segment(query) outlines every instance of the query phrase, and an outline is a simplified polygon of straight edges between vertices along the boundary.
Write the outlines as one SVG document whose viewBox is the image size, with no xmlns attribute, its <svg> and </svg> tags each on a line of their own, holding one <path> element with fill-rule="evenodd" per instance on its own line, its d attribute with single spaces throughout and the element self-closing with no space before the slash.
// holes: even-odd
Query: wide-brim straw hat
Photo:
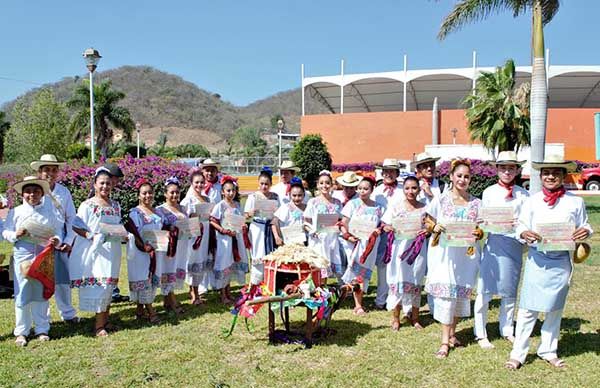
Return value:
<svg viewBox="0 0 600 388">
<path fill-rule="evenodd" d="M 353 171 L 345 171 L 342 175 L 336 178 L 336 182 L 343 186 L 350 187 L 354 187 L 358 186 L 361 181 L 364 178 Z"/>
<path fill-rule="evenodd" d="M 384 159 L 381 165 L 376 165 L 376 168 L 385 169 L 395 169 L 399 171 L 402 167 L 405 167 L 405 164 L 400 162 L 396 159 L 391 158 L 388 158 Z"/>
<path fill-rule="evenodd" d="M 547 155 L 542 162 L 538 162 L 532 161 L 532 167 L 535 169 L 540 170 L 544 168 L 565 168 L 567 172 L 574 172 L 577 167 L 576 163 L 572 161 L 565 161 L 564 158 L 559 155 Z"/>
<path fill-rule="evenodd" d="M 45 154 L 40 157 L 40 160 L 36 161 L 30 163 L 30 166 L 33 170 L 38 171 L 40 167 L 48 165 L 53 165 L 61 167 L 62 166 L 66 164 L 65 162 L 59 162 L 55 155 L 51 154 Z"/>
<path fill-rule="evenodd" d="M 290 160 L 284 160 L 279 167 L 279 170 L 291 170 L 289 171 L 299 172 L 300 170 L 300 168 L 296 166 L 294 162 Z"/>
<path fill-rule="evenodd" d="M 206 160 L 205 158 L 200 166 L 201 168 L 210 167 L 214 167 L 219 168 L 220 166 L 220 164 L 214 160 L 210 158 L 207 158 Z"/>
<path fill-rule="evenodd" d="M 516 152 L 512 151 L 503 151 L 498 154 L 497 159 L 492 161 L 488 161 L 488 163 L 495 166 L 500 165 L 514 165 L 521 166 L 527 161 L 520 161 L 518 160 Z"/>
<path fill-rule="evenodd" d="M 23 180 L 18 182 L 13 185 L 14 190 L 21 194 L 22 194 L 23 188 L 28 185 L 36 185 L 40 186 L 45 194 L 50 193 L 50 187 L 48 181 L 44 179 L 41 179 L 35 176 L 27 176 L 23 178 Z"/>
<path fill-rule="evenodd" d="M 441 158 L 439 157 L 434 157 L 430 154 L 427 152 L 423 152 L 418 154 L 413 162 L 411 162 L 411 169 L 413 170 L 417 168 L 420 164 L 422 164 L 430 162 L 436 162 Z"/>
<path fill-rule="evenodd" d="M 573 261 L 576 263 L 582 263 L 590 256 L 591 252 L 591 245 L 585 242 L 581 242 L 583 243 L 576 243 L 576 248 L 574 252 L 573 253 Z"/>
</svg>

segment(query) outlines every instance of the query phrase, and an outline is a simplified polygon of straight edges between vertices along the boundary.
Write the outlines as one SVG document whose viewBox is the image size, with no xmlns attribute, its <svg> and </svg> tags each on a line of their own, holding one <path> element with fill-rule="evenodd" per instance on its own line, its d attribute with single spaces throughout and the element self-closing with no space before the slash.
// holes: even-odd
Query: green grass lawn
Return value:
<svg viewBox="0 0 600 388">
<path fill-rule="evenodd" d="M 473 319 L 463 319 L 458 328 L 458 336 L 468 346 L 451 352 L 447 360 L 436 360 L 433 355 L 439 346 L 441 329 L 423 310 L 421 319 L 426 328 L 419 333 L 405 324 L 398 333 L 389 330 L 390 316 L 388 312 L 373 311 L 362 317 L 353 317 L 350 300 L 334 315 L 332 325 L 337 333 L 309 350 L 297 345 L 270 346 L 267 341 L 267 312 L 264 308 L 254 320 L 254 333 L 247 332 L 243 324 L 239 324 L 232 337 L 222 338 L 221 329 L 229 326 L 232 316 L 227 310 L 216 302 L 216 295 L 211 294 L 208 307 L 192 307 L 183 291 L 177 296 L 187 310 L 180 320 L 159 308 L 162 324 L 153 327 L 134 320 L 134 306 L 128 303 L 114 305 L 112 310 L 114 322 L 122 329 L 105 338 L 97 339 L 92 334 L 93 320 L 90 314 L 81 314 L 86 318 L 79 326 L 71 327 L 59 322 L 55 307 L 52 302 L 53 322 L 51 332 L 52 341 L 43 344 L 34 340 L 25 348 L 16 348 L 12 334 L 14 322 L 14 305 L 11 299 L 0 299 L 0 386 L 201 386 L 271 386 L 275 387 L 298 386 L 508 386 L 597 386 L 600 379 L 600 303 L 597 298 L 600 287 L 600 255 L 596 250 L 586 264 L 576 265 L 573 281 L 562 323 L 559 353 L 570 366 L 564 371 L 554 370 L 535 356 L 535 348 L 539 342 L 539 325 L 534 334 L 531 349 L 525 367 L 513 373 L 502 368 L 510 350 L 509 343 L 499 338 L 497 327 L 498 300 L 493 300 L 488 331 L 496 350 L 484 351 L 473 341 Z M 592 224 L 600 231 L 600 199 L 586 199 Z M 300 325 L 305 313 L 299 309 L 291 313 L 294 324 Z M 126 266 L 122 265 L 121 290 L 126 290 Z M 375 292 L 371 289 L 366 303 L 372 303 Z M 0 253 L 8 249 L 3 245 Z"/>
</svg>

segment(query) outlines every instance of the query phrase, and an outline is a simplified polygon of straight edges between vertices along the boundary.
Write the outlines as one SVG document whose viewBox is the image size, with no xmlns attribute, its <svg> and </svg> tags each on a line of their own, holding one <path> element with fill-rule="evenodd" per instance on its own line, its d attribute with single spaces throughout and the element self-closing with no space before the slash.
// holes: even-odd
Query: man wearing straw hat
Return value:
<svg viewBox="0 0 600 388">
<path fill-rule="evenodd" d="M 443 191 L 445 186 L 444 182 L 441 181 L 435 177 L 436 173 L 436 162 L 441 158 L 432 156 L 428 153 L 424 152 L 417 155 L 415 159 L 411 164 L 411 168 L 416 174 L 419 179 L 420 187 L 421 188 L 420 193 L 417 199 L 421 202 L 427 205 L 432 201 L 435 196 L 439 196 Z"/>
<path fill-rule="evenodd" d="M 383 183 L 374 189 L 370 198 L 383 208 L 383 213 L 392 204 L 405 198 L 404 197 L 402 186 L 397 181 L 400 172 L 400 168 L 405 166 L 396 159 L 386 158 L 381 165 L 375 166 L 382 170 Z M 379 245 L 376 264 L 377 266 L 377 291 L 375 303 L 377 309 L 385 310 L 388 291 L 388 286 L 386 276 L 386 270 L 387 264 L 384 260 L 387 244 L 387 234 L 382 234 Z"/>
<path fill-rule="evenodd" d="M 286 204 L 290 202 L 290 194 L 291 186 L 290 182 L 293 177 L 299 172 L 300 172 L 300 168 L 295 165 L 293 161 L 289 160 L 284 160 L 279 167 L 280 175 L 280 181 L 276 184 L 272 186 L 270 191 L 277 194 L 281 205 Z M 305 189 L 304 202 L 306 203 L 310 197 Z"/>
<path fill-rule="evenodd" d="M 30 167 L 37 172 L 38 178 L 46 180 L 49 186 L 49 191 L 45 193 L 46 200 L 51 202 L 56 207 L 63 223 L 61 239 L 62 243 L 55 251 L 55 298 L 60 317 L 66 322 L 73 323 L 79 322 L 75 309 L 72 305 L 72 299 L 69 274 L 68 269 L 68 261 L 71 248 L 75 236 L 72 226 L 73 221 L 76 216 L 76 211 L 70 191 L 64 186 L 56 182 L 59 172 L 59 168 L 65 164 L 64 162 L 59 162 L 54 154 L 43 154 L 38 161 L 30 162 Z"/>
<path fill-rule="evenodd" d="M 203 175 L 205 179 L 205 184 L 203 190 L 203 194 L 208 197 L 211 203 L 217 203 L 221 201 L 221 184 L 219 181 L 219 170 L 220 164 L 212 159 L 208 158 L 203 160 L 200 166 Z"/>
<path fill-rule="evenodd" d="M 482 229 L 489 231 L 487 240 L 482 252 L 477 288 L 477 295 L 474 307 L 474 333 L 479 345 L 484 349 L 494 348 L 493 344 L 489 341 L 486 328 L 489 303 L 494 295 L 499 295 L 501 299 L 499 314 L 499 329 L 501 336 L 509 341 L 514 342 L 514 313 L 518 286 L 521 274 L 523 247 L 522 243 L 513 232 L 513 219 L 505 220 L 504 231 L 486 229 L 501 226 L 488 223 L 483 219 Z M 521 187 L 515 184 L 515 180 L 524 161 L 518 161 L 516 151 L 504 151 L 499 153 L 495 161 L 488 162 L 497 169 L 498 183 L 484 189 L 482 197 L 482 208 L 509 208 L 514 219 L 518 219 L 523 203 L 529 197 L 529 193 Z"/>
<path fill-rule="evenodd" d="M 545 316 L 541 331 L 541 342 L 537 350 L 538 356 L 556 368 L 565 368 L 566 364 L 557 354 L 560 325 L 572 273 L 572 257 L 576 241 L 581 241 L 589 237 L 593 232 L 589 223 L 583 199 L 567 192 L 562 184 L 567 173 L 575 170 L 576 164 L 556 155 L 550 155 L 540 162 L 532 162 L 532 167 L 540 172 L 542 191 L 530 196 L 524 203 L 519 217 L 516 234 L 529 245 L 521 287 L 514 344 L 509 359 L 504 366 L 509 369 L 516 369 L 524 364 L 529 348 L 530 337 L 539 314 L 543 312 Z M 554 244 L 548 244 L 547 238 L 552 238 Z"/>
</svg>

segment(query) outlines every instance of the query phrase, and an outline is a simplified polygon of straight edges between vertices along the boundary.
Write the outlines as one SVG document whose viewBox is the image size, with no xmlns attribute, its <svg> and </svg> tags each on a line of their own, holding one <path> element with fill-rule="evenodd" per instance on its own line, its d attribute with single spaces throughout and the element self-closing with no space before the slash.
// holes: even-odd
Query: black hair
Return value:
<svg viewBox="0 0 600 388">
<path fill-rule="evenodd" d="M 412 175 L 411 175 L 404 177 L 403 186 L 408 181 L 414 181 L 419 187 L 419 180 L 416 176 Z"/>
</svg>

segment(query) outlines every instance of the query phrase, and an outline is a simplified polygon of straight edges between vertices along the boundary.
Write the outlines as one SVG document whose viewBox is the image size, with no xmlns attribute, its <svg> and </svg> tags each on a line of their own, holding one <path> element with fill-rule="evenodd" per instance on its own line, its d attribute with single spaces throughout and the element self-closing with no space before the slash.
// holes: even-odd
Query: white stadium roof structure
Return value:
<svg viewBox="0 0 600 388">
<path fill-rule="evenodd" d="M 345 113 L 432 110 L 434 98 L 437 97 L 439 109 L 462 109 L 461 101 L 468 94 L 472 92 L 477 78 L 481 72 L 495 72 L 495 67 L 475 67 L 426 70 L 405 70 L 375 73 L 343 74 L 343 61 L 340 75 L 312 77 L 304 77 L 304 65 L 302 65 L 302 114 L 305 115 L 305 96 L 318 101 L 332 113 Z M 547 67 L 549 101 L 548 108 L 600 108 L 600 66 L 573 66 L 553 65 Z M 517 86 L 524 82 L 530 82 L 531 66 L 516 66 Z M 342 88 L 344 92 L 342 99 L 341 94 Z"/>
</svg>

